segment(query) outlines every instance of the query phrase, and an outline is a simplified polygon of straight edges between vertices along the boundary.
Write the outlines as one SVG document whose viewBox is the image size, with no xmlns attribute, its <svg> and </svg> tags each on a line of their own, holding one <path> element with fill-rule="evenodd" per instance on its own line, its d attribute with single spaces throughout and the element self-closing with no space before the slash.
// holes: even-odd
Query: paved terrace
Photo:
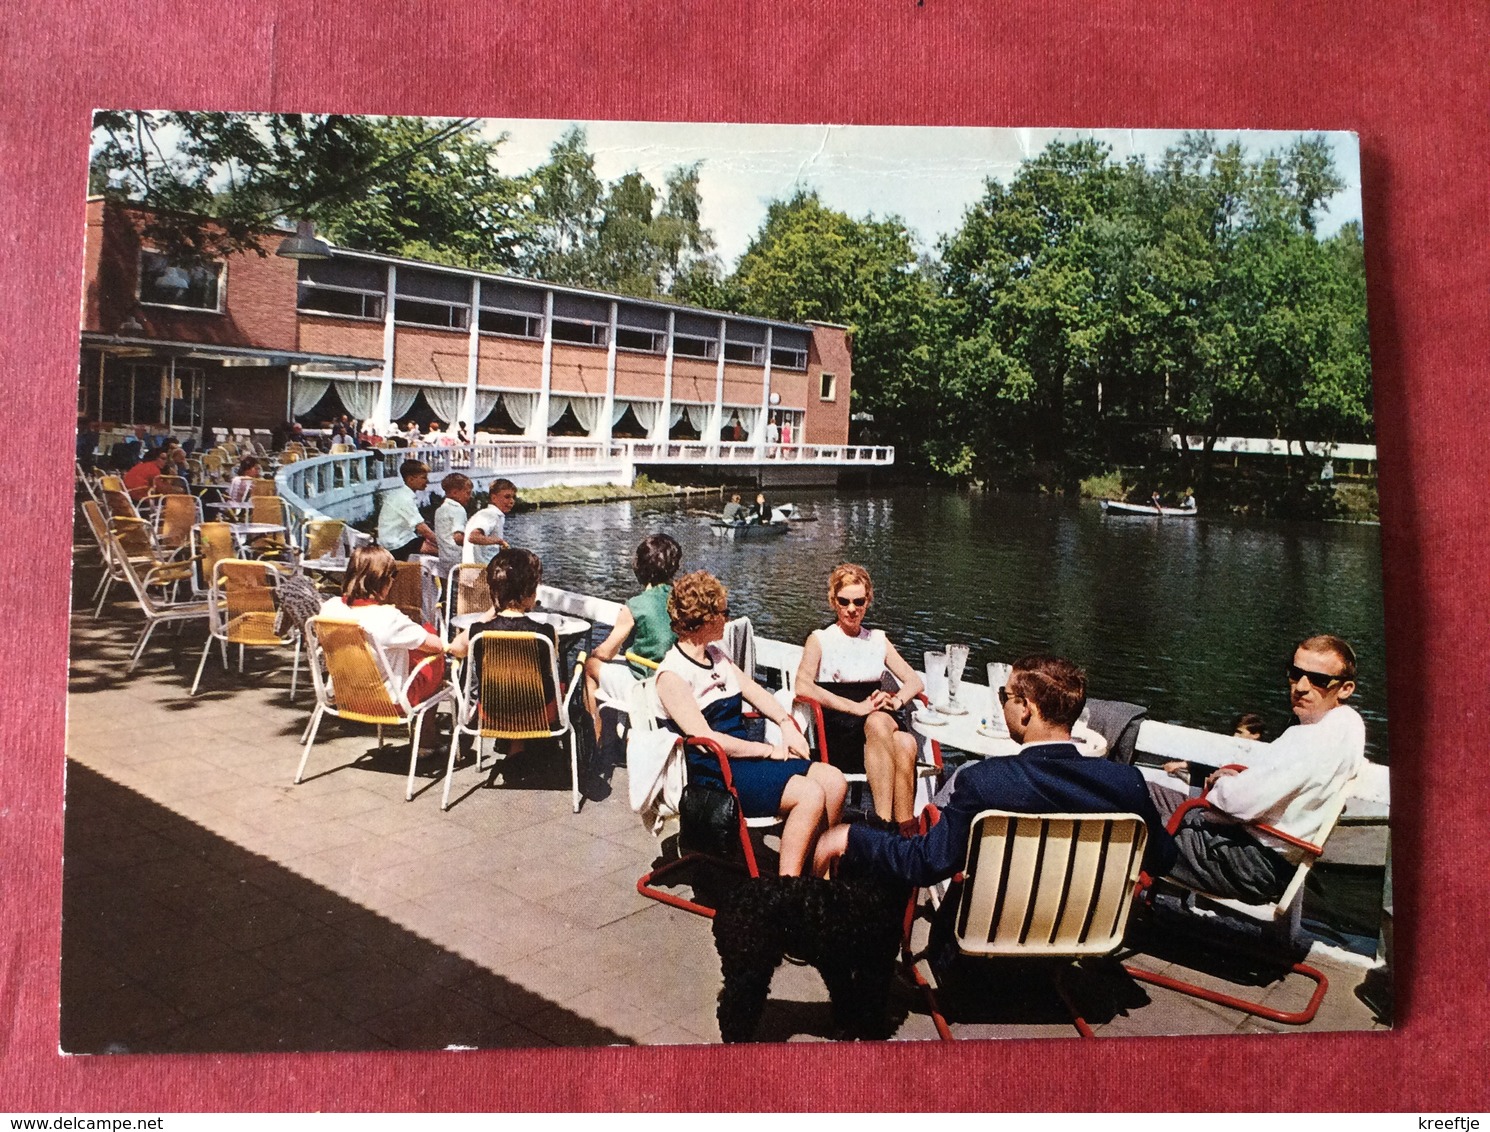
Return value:
<svg viewBox="0 0 1490 1132">
<path fill-rule="evenodd" d="M 121 678 L 139 618 L 120 597 L 96 623 L 85 606 L 97 574 L 85 565 L 74 578 L 65 851 L 61 1045 L 70 1052 L 313 1050 L 718 1042 L 714 1013 L 719 974 L 708 922 L 638 896 L 633 884 L 659 850 L 627 806 L 624 769 L 588 780 L 583 811 L 570 813 L 566 762 L 541 749 L 506 763 L 509 774 L 481 788 L 468 765 L 448 814 L 439 812 L 440 760 L 429 760 L 413 803 L 402 800 L 407 747 L 378 748 L 373 729 L 325 721 L 303 785 L 291 786 L 311 695 L 289 702 L 289 656 L 251 655 L 246 676 L 224 671 L 214 655 L 197 698 L 186 695 L 205 635 L 200 627 L 154 640 L 132 679 Z M 1099 1035 L 1252 1032 L 1284 1029 L 1107 972 L 1073 983 Z M 953 1029 L 959 1037 L 1073 1036 L 1062 1007 L 1038 979 L 1010 971 L 962 1012 Z M 833 1033 L 824 990 L 814 971 L 787 965 L 778 971 L 759 1037 L 769 1041 L 825 1039 Z M 1331 993 L 1311 1029 L 1381 1028 L 1356 992 L 1364 972 L 1351 964 L 1330 964 Z M 919 996 L 899 987 L 893 1002 L 899 1039 L 932 1040 L 936 1034 Z M 1269 1002 L 1301 1005 L 1302 989 L 1274 986 Z"/>
</svg>

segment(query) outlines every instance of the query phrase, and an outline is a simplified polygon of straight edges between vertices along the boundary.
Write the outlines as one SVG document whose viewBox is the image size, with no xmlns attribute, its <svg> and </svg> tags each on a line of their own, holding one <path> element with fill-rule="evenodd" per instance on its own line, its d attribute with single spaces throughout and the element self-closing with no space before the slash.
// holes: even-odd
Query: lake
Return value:
<svg viewBox="0 0 1490 1132">
<path fill-rule="evenodd" d="M 856 561 L 872 572 L 876 592 L 868 623 L 882 629 L 918 669 L 923 651 L 957 641 L 971 646 L 970 675 L 982 683 L 985 663 L 1039 651 L 1069 656 L 1087 669 L 1091 695 L 1145 704 L 1151 718 L 1225 732 L 1244 710 L 1262 713 L 1271 739 L 1290 721 L 1283 669 L 1298 639 L 1328 631 L 1352 641 L 1359 658 L 1359 687 L 1352 701 L 1368 722 L 1368 756 L 1387 762 L 1380 537 L 1377 526 L 1249 521 L 1229 518 L 1167 519 L 1105 516 L 1094 502 L 1017 494 L 899 488 L 830 492 L 784 489 L 771 500 L 795 502 L 808 520 L 778 539 L 740 542 L 713 537 L 707 522 L 678 505 L 641 502 L 557 507 L 510 517 L 506 537 L 542 556 L 547 583 L 621 600 L 637 590 L 628 562 L 636 542 L 656 530 L 671 534 L 684 548 L 683 570 L 707 568 L 730 587 L 732 612 L 751 616 L 758 634 L 796 642 L 831 620 L 825 584 L 834 565 Z"/>
</svg>

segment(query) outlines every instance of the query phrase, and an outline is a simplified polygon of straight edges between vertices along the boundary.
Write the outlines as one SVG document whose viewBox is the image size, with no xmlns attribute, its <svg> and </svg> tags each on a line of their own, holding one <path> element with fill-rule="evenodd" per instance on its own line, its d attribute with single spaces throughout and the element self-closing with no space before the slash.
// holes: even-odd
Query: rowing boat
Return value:
<svg viewBox="0 0 1490 1132">
<path fill-rule="evenodd" d="M 1099 501 L 1101 509 L 1106 513 L 1126 515 L 1136 515 L 1152 517 L 1167 517 L 1186 518 L 1195 517 L 1198 513 L 1198 508 L 1194 507 L 1183 508 L 1165 507 L 1156 507 L 1151 504 L 1135 504 L 1105 499 Z"/>
</svg>

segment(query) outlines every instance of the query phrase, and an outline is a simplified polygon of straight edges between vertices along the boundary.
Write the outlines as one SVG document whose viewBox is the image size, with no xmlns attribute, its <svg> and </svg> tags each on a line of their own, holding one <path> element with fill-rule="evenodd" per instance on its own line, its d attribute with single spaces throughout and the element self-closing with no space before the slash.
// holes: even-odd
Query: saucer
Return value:
<svg viewBox="0 0 1490 1132">
<path fill-rule="evenodd" d="M 968 714 L 968 708 L 959 705 L 955 707 L 944 704 L 942 705 L 934 705 L 934 710 L 942 715 L 951 716 L 964 716 Z"/>
<path fill-rule="evenodd" d="M 913 717 L 913 722 L 927 726 L 945 726 L 947 722 L 945 718 L 940 718 L 933 712 L 923 710 L 917 712 Z"/>
</svg>

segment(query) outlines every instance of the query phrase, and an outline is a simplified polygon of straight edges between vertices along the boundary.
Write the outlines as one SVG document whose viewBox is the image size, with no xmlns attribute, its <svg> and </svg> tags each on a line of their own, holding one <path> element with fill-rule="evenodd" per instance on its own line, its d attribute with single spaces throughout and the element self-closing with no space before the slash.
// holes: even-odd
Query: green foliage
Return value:
<svg viewBox="0 0 1490 1132">
<path fill-rule="evenodd" d="M 1121 500 L 1126 499 L 1129 489 L 1120 470 L 1114 470 L 1087 477 L 1081 480 L 1079 485 L 1080 497 L 1090 499 L 1112 499 Z"/>
</svg>

